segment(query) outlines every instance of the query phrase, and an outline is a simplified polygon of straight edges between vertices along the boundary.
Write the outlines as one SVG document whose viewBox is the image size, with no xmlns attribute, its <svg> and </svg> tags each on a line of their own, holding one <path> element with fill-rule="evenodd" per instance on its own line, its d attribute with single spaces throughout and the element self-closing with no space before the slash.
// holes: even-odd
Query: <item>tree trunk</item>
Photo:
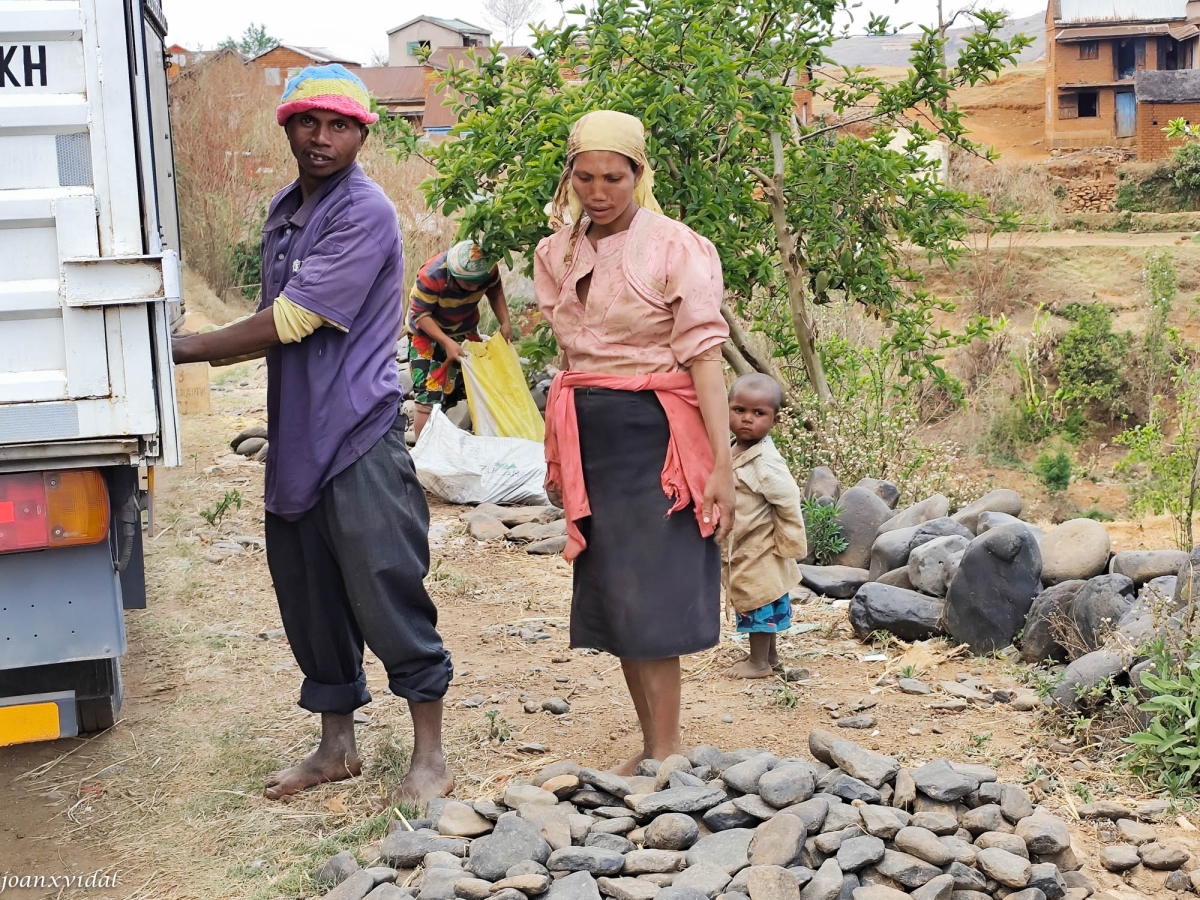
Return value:
<svg viewBox="0 0 1200 900">
<path fill-rule="evenodd" d="M 731 340 L 726 340 L 722 345 L 722 355 L 725 360 L 733 370 L 737 376 L 740 376 L 753 373 L 755 370 L 747 361 L 732 342 Z"/>
<path fill-rule="evenodd" d="M 833 398 L 816 345 L 816 327 L 808 304 L 805 274 L 796 251 L 796 239 L 786 218 L 786 202 L 784 194 L 784 155 L 781 135 L 773 132 L 770 137 L 774 155 L 774 172 L 770 183 L 764 187 L 772 215 L 779 252 L 787 286 L 790 311 L 795 332 L 808 379 L 821 405 L 825 405 Z"/>
<path fill-rule="evenodd" d="M 786 405 L 794 405 L 791 400 L 789 387 L 772 364 L 769 358 L 763 357 L 750 341 L 741 323 L 727 303 L 722 302 L 721 313 L 730 330 L 729 342 L 752 371 L 768 375 L 777 382 L 783 394 Z"/>
</svg>

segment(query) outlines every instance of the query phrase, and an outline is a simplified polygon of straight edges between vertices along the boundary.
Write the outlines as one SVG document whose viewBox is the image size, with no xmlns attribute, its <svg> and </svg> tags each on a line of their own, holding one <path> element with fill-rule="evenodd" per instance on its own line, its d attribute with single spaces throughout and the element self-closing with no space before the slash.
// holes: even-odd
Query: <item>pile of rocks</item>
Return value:
<svg viewBox="0 0 1200 900">
<path fill-rule="evenodd" d="M 1097 683 L 1124 671 L 1137 662 L 1131 652 L 1162 628 L 1179 629 L 1189 607 L 1191 579 L 1175 578 L 1189 558 L 1181 551 L 1127 551 L 1112 555 L 1109 535 L 1101 523 L 1088 519 L 1073 519 L 1047 531 L 1020 520 L 1023 499 L 1012 490 L 995 490 L 950 516 L 948 498 L 937 494 L 896 512 L 897 488 L 890 483 L 868 478 L 843 493 L 831 471 L 818 467 L 807 482 L 806 496 L 841 507 L 838 519 L 848 546 L 829 566 L 801 565 L 803 586 L 831 598 L 849 599 L 850 622 L 861 640 L 882 629 L 910 641 L 946 634 L 982 654 L 1008 648 L 1020 633 L 1021 656 L 1028 662 L 1073 661 L 1059 690 L 1063 704 L 1073 703 L 1077 685 Z"/>
<path fill-rule="evenodd" d="M 427 819 L 396 830 L 363 853 L 377 868 L 357 871 L 357 861 L 335 858 L 317 875 L 346 878 L 328 897 L 337 900 L 528 900 L 807 900 L 1083 900 L 1095 890 L 1083 874 L 1065 822 L 1033 803 L 1023 787 L 999 783 L 993 769 L 938 760 L 907 770 L 897 760 L 817 729 L 808 736 L 812 759 L 782 758 L 756 748 L 724 752 L 707 745 L 660 762 L 646 761 L 628 779 L 562 761 L 546 767 L 529 783 L 512 784 L 494 802 L 435 801 Z M 1143 867 L 1178 869 L 1191 857 L 1178 847 L 1147 840 L 1134 851 Z"/>
<path fill-rule="evenodd" d="M 267 425 L 263 423 L 250 426 L 242 430 L 236 437 L 231 440 L 230 445 L 234 452 L 244 457 L 260 462 L 265 461 L 268 448 L 268 438 Z"/>
<path fill-rule="evenodd" d="M 530 506 L 508 507 L 491 504 L 481 504 L 462 513 L 459 518 L 466 523 L 469 534 L 476 540 L 482 542 L 504 541 L 525 545 L 527 553 L 538 555 L 552 555 L 561 554 L 567 543 L 566 524 L 563 510 L 553 506 Z"/>
<path fill-rule="evenodd" d="M 1095 182 L 1079 184 L 1070 184 L 1067 188 L 1067 206 L 1069 212 L 1110 212 L 1116 209 L 1117 182 Z"/>
</svg>

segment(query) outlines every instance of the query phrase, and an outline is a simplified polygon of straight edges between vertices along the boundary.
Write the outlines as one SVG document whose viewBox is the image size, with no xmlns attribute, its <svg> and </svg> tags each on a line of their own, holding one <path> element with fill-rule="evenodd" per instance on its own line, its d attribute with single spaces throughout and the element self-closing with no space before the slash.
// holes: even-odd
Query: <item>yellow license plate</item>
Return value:
<svg viewBox="0 0 1200 900">
<path fill-rule="evenodd" d="M 31 742 L 54 740 L 60 737 L 60 716 L 59 705 L 54 702 L 40 702 L 28 704 L 0 707 L 0 746 Z"/>
</svg>

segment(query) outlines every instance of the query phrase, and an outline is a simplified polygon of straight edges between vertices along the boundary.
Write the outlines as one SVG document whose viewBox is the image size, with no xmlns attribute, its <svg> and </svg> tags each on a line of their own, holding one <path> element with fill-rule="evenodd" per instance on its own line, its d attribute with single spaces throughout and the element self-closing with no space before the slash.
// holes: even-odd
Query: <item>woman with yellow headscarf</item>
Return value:
<svg viewBox="0 0 1200 900">
<path fill-rule="evenodd" d="M 569 530 L 565 556 L 575 564 L 570 644 L 609 652 L 619 658 L 643 733 L 643 747 L 617 770 L 630 775 L 643 758 L 663 759 L 680 750 L 680 656 L 716 646 L 720 630 L 720 542 L 733 524 L 734 492 L 721 347 L 729 332 L 720 312 L 723 286 L 719 258 L 711 242 L 663 214 L 655 198 L 642 123 L 632 115 L 597 110 L 577 120 L 567 144 L 567 164 L 548 212 L 556 233 L 539 243 L 534 264 L 536 298 L 565 355 L 567 369 L 556 377 L 547 403 L 547 489 L 564 507 Z"/>
</svg>

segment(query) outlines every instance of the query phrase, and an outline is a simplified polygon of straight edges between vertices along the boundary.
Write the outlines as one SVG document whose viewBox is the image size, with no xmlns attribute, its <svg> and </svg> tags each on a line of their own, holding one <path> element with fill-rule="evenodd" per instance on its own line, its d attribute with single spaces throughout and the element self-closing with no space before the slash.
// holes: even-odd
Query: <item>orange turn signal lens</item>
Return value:
<svg viewBox="0 0 1200 900">
<path fill-rule="evenodd" d="M 98 471 L 89 469 L 46 472 L 45 477 L 49 546 L 53 548 L 95 543 L 107 538 L 109 527 L 109 500 L 104 480 Z"/>
</svg>

